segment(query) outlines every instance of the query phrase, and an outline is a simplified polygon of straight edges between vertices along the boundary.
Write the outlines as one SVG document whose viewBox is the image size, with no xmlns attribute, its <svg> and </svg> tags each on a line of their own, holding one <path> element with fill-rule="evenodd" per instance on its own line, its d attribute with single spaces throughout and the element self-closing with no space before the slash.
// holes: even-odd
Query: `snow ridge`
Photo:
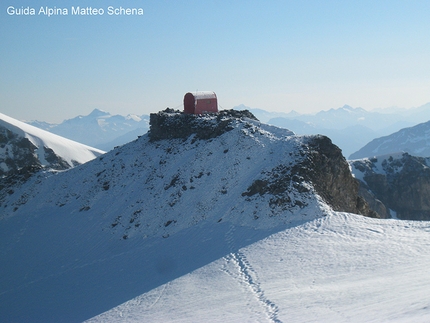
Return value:
<svg viewBox="0 0 430 323">
<path fill-rule="evenodd" d="M 40 162 L 44 167 L 50 164 L 46 159 L 45 152 L 48 149 L 52 150 L 55 154 L 67 162 L 70 167 L 85 163 L 105 153 L 104 151 L 88 146 L 79 143 L 54 134 L 30 125 L 12 118 L 0 113 L 0 128 L 4 128 L 17 136 L 21 138 L 27 138 L 35 147 L 38 158 Z"/>
</svg>

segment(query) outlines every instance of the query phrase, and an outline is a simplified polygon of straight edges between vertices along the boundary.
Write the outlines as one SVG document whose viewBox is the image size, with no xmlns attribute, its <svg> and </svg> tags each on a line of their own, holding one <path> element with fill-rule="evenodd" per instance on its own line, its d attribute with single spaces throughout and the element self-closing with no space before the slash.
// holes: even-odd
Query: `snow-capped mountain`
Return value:
<svg viewBox="0 0 430 323">
<path fill-rule="evenodd" d="M 420 107 L 411 109 L 397 109 L 393 108 L 374 111 L 367 111 L 361 108 L 353 108 L 347 105 L 339 108 L 326 111 L 321 111 L 315 114 L 302 114 L 294 110 L 288 113 L 278 112 L 271 112 L 260 109 L 252 109 L 242 104 L 233 108 L 237 110 L 250 110 L 260 121 L 288 129 L 298 134 L 308 135 L 315 134 L 322 134 L 328 136 L 338 146 L 342 149 L 344 156 L 348 156 L 362 147 L 372 139 L 390 134 L 403 128 L 411 126 L 430 118 L 430 103 Z M 149 115 L 143 115 L 139 116 L 130 114 L 126 116 L 114 115 L 95 108 L 88 116 L 79 116 L 65 121 L 60 124 L 52 124 L 41 121 L 31 121 L 29 124 L 73 140 L 107 151 L 131 141 L 149 130 Z"/>
<path fill-rule="evenodd" d="M 375 138 L 388 135 L 403 128 L 415 125 L 423 120 L 427 120 L 426 115 L 430 120 L 429 104 L 413 109 L 389 109 L 374 111 L 370 111 L 360 108 L 356 108 L 346 105 L 342 107 L 325 111 L 321 111 L 315 114 L 301 114 L 295 111 L 288 113 L 272 113 L 258 109 L 250 109 L 261 121 L 284 128 L 291 130 L 298 134 L 308 135 L 313 134 L 322 134 L 327 136 L 338 146 L 342 149 L 344 156 L 349 156 L 370 141 Z"/>
<path fill-rule="evenodd" d="M 95 108 L 88 116 L 79 116 L 64 121 L 60 124 L 51 124 L 39 121 L 33 121 L 28 124 L 30 124 L 64 137 L 94 147 L 107 151 L 112 149 L 117 146 L 127 143 L 137 138 L 136 134 L 141 135 L 147 132 L 149 125 L 149 116 L 143 115 L 142 116 L 132 115 L 123 116 L 119 115 L 112 115 L 109 113 Z"/>
<path fill-rule="evenodd" d="M 415 126 L 402 129 L 390 135 L 374 139 L 349 157 L 351 159 L 369 158 L 376 156 L 399 153 L 400 152 L 406 152 L 413 156 L 430 157 L 430 121 L 427 122 L 419 124 Z"/>
<path fill-rule="evenodd" d="M 20 172 L 25 169 L 30 170 L 34 170 L 43 168 L 47 169 L 62 170 L 85 163 L 104 153 L 104 151 L 84 145 L 37 128 L 0 113 L 0 176 L 3 177 Z"/>
<path fill-rule="evenodd" d="M 257 119 L 264 123 L 266 123 L 271 119 L 280 117 L 289 118 L 294 118 L 300 116 L 300 114 L 294 110 L 288 113 L 283 112 L 279 112 L 267 111 L 262 109 L 254 108 L 249 107 L 243 104 L 241 104 L 232 108 L 235 110 L 242 111 L 246 110 L 251 112 Z"/>
<path fill-rule="evenodd" d="M 347 156 L 366 143 L 374 138 L 390 131 L 390 126 L 396 123 L 400 116 L 377 113 L 367 111 L 361 108 L 353 108 L 346 105 L 336 109 L 331 109 L 327 111 L 321 111 L 315 114 L 299 114 L 295 113 L 288 116 L 279 116 L 271 118 L 267 122 L 270 124 L 291 130 L 298 134 L 322 134 L 328 136 L 338 146 L 342 149 L 344 155 Z"/>
<path fill-rule="evenodd" d="M 340 149 L 324 136 L 298 136 L 290 131 L 259 123 L 247 112 L 224 111 L 214 115 L 194 116 L 167 110 L 150 116 L 150 132 L 85 164 L 60 173 L 40 172 L 0 200 L 0 252 L 2 259 L 0 270 L 0 311 L 3 320 L 13 322 L 77 322 L 92 318 L 97 322 L 236 321 L 284 322 L 292 318 L 297 322 L 323 319 L 329 322 L 387 318 L 419 320 L 430 316 L 426 295 L 430 282 L 423 269 L 430 264 L 429 238 L 426 225 L 385 221 L 336 211 L 345 211 L 378 217 L 358 195 L 358 183 L 352 176 Z M 410 261 L 416 253 L 421 255 L 415 262 Z M 398 288 L 398 293 L 386 286 Z"/>
</svg>

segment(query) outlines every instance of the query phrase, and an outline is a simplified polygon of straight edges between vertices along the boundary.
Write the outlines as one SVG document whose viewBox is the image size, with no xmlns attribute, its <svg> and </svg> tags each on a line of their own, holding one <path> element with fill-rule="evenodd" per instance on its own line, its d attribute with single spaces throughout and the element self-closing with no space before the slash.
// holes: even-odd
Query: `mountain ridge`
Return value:
<svg viewBox="0 0 430 323">
<path fill-rule="evenodd" d="M 320 136 L 297 136 L 287 130 L 263 124 L 246 114 L 231 116 L 228 112 L 217 115 L 192 116 L 195 127 L 188 134 L 189 124 L 184 122 L 181 130 L 175 122 L 184 117 L 180 112 L 164 111 L 152 117 L 152 124 L 162 126 L 170 123 L 173 136 L 154 138 L 156 126 L 146 134 L 126 145 L 117 148 L 85 164 L 60 173 L 39 172 L 1 199 L 0 251 L 7 266 L 0 269 L 0 284 L 5 287 L 0 297 L 0 312 L 11 321 L 21 321 L 30 316 L 34 322 L 58 321 L 67 316 L 72 321 L 82 321 L 200 267 L 278 231 L 325 216 L 332 208 L 374 215 L 358 196 L 358 184 L 352 177 L 345 159 L 328 138 Z M 216 129 L 211 136 L 209 129 Z"/>
<path fill-rule="evenodd" d="M 386 136 L 403 128 L 413 126 L 430 116 L 427 104 L 417 108 L 407 109 L 383 109 L 368 111 L 360 107 L 354 108 L 346 104 L 342 107 L 320 111 L 314 114 L 301 114 L 294 110 L 287 113 L 281 112 L 271 112 L 259 109 L 253 109 L 242 104 L 232 108 L 236 110 L 248 110 L 252 112 L 263 122 L 289 129 L 298 134 L 322 134 L 331 138 L 333 142 L 341 148 L 345 156 L 349 156 L 377 137 Z M 39 121 L 31 121 L 30 124 L 85 144 L 107 151 L 131 141 L 148 131 L 149 115 L 140 116 L 131 114 L 124 116 L 111 114 L 95 108 L 88 116 L 81 115 L 64 121 L 60 124 L 51 124 Z"/>
<path fill-rule="evenodd" d="M 341 148 L 345 156 L 349 156 L 377 137 L 386 136 L 406 127 L 410 127 L 422 122 L 423 120 L 430 119 L 429 104 L 426 104 L 417 108 L 407 109 L 389 109 L 368 111 L 362 108 L 354 108 L 348 105 L 338 108 L 333 108 L 326 111 L 320 111 L 314 114 L 282 113 L 270 113 L 257 109 L 248 109 L 252 112 L 255 112 L 256 116 L 266 123 L 289 129 L 298 134 L 322 134 L 331 138 L 333 142 Z"/>
<path fill-rule="evenodd" d="M 389 154 L 394 154 L 402 152 L 405 152 L 415 156 L 424 157 L 430 156 L 430 121 L 428 121 L 414 126 L 401 129 L 398 131 L 389 135 L 373 139 L 359 150 L 350 155 L 350 159 L 370 158 L 376 156 L 381 156 Z"/>
<path fill-rule="evenodd" d="M 211 140 L 227 134 L 224 140 L 225 149 L 221 153 L 214 148 L 208 149 L 206 158 L 201 157 L 198 162 L 211 161 L 216 165 L 220 162 L 213 159 L 216 152 L 218 158 L 226 162 L 231 163 L 227 156 L 232 147 L 243 141 L 254 156 L 261 164 L 261 155 L 255 150 L 257 146 L 266 149 L 259 139 L 260 137 L 272 145 L 282 145 L 291 142 L 292 146 L 287 146 L 286 160 L 293 159 L 289 162 L 294 166 L 294 158 L 302 158 L 307 155 L 309 159 L 303 160 L 303 166 L 301 170 L 296 169 L 292 172 L 302 176 L 301 182 L 306 176 L 306 181 L 317 181 L 318 171 L 307 172 L 308 169 L 317 167 L 314 158 L 321 155 L 332 154 L 336 155 L 339 160 L 335 160 L 332 156 L 316 162 L 322 165 L 329 163 L 335 164 L 340 160 L 342 164 L 335 166 L 341 168 L 344 173 L 342 177 L 349 176 L 348 165 L 338 149 L 331 142 L 328 138 L 321 136 L 307 137 L 296 136 L 288 130 L 267 126 L 255 120 L 250 119 L 245 114 L 245 118 L 220 114 L 213 116 L 202 116 L 186 115 L 168 110 L 151 116 L 152 127 L 149 133 L 129 144 L 128 147 L 116 149 L 111 153 L 100 157 L 85 168 L 91 169 L 97 163 L 98 170 L 91 171 L 92 175 L 97 174 L 96 186 L 100 185 L 96 190 L 108 191 L 113 188 L 113 176 L 118 176 L 118 172 L 114 172 L 120 162 L 114 163 L 125 150 L 128 157 L 135 160 L 128 160 L 127 165 L 123 163 L 120 169 L 132 169 L 136 167 L 149 167 L 142 164 L 137 157 L 135 151 L 138 151 L 140 156 L 146 156 L 152 160 L 151 154 L 166 154 L 167 157 L 183 150 L 199 150 L 200 143 L 204 142 L 207 148 L 216 143 Z M 172 187 L 176 187 L 182 182 L 185 187 L 192 186 L 191 181 L 195 178 L 202 178 L 201 171 L 196 174 L 189 174 L 189 179 L 176 177 L 180 172 L 172 174 L 172 178 L 162 185 L 166 190 Z M 280 166 L 284 163 L 279 160 L 279 163 L 266 170 L 267 174 L 272 175 L 277 178 L 282 174 L 290 174 L 292 166 Z M 238 163 L 248 163 L 250 168 L 258 167 L 252 166 L 250 153 L 243 151 L 240 156 L 235 157 Z M 192 127 L 193 122 L 189 120 L 181 121 L 183 128 L 172 122 L 180 120 L 181 115 L 196 120 L 195 128 Z M 166 157 L 159 156 L 159 165 L 153 165 L 154 169 L 159 168 L 166 168 Z M 285 150 L 277 148 L 268 152 L 268 158 Z M 278 192 L 277 190 L 268 188 L 266 182 L 266 186 L 257 189 L 261 196 L 265 190 Z M 348 204 L 349 211 L 356 211 L 354 203 L 350 201 L 343 206 Z M 210 173 L 210 165 L 206 165 L 203 173 Z M 229 132 L 235 129 L 234 139 L 229 138 Z M 162 125 L 167 125 L 168 132 L 156 119 L 155 115 L 160 119 Z M 347 185 L 354 191 L 354 181 Z M 186 194 L 187 189 L 181 189 L 185 192 L 177 192 L 178 195 Z M 292 182 L 291 175 L 287 175 L 288 183 Z M 236 140 L 236 144 L 226 144 L 232 140 Z M 336 182 L 334 176 L 327 182 Z M 112 165 L 103 160 L 110 158 Z M 326 181 L 320 180 L 321 188 Z M 105 177 L 109 170 L 111 177 Z M 88 176 L 85 176 L 84 182 L 88 182 Z M 267 181 L 260 179 L 260 185 Z M 240 145 L 235 149 L 245 149 Z M 180 140 L 174 144 L 171 140 Z M 178 167 L 173 164 L 170 169 Z M 167 145 L 164 150 L 159 148 Z M 74 182 L 77 176 L 72 176 Z M 201 151 L 195 155 L 202 155 Z M 182 172 L 189 171 L 185 168 Z M 149 148 L 149 152 L 144 151 Z M 242 156 L 247 154 L 247 158 Z M 222 191 L 219 187 L 217 190 Z"/>
</svg>

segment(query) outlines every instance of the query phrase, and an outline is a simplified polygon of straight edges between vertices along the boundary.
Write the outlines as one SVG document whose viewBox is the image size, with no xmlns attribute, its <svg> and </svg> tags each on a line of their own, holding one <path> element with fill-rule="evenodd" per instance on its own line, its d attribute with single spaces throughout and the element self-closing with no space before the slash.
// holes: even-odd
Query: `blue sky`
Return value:
<svg viewBox="0 0 430 323">
<path fill-rule="evenodd" d="M 211 1 L 125 0 L 121 1 L 61 0 L 3 0 L 0 5 L 0 112 L 19 119 L 37 119 L 56 123 L 79 114 L 85 115 L 97 108 L 116 114 L 147 114 L 169 107 L 180 108 L 185 92 L 199 90 L 212 90 L 217 93 L 221 107 L 225 109 L 241 104 L 264 110 L 308 113 L 340 107 L 345 104 L 369 110 L 391 106 L 412 107 L 430 102 L 430 1 L 328 1 Z M 68 16 L 36 16 L 8 15 L 8 6 L 35 8 L 37 12 L 41 6 L 68 8 Z M 120 7 L 143 8 L 144 16 L 108 16 L 107 6 Z M 71 6 L 104 8 L 104 16 L 71 16 Z"/>
</svg>

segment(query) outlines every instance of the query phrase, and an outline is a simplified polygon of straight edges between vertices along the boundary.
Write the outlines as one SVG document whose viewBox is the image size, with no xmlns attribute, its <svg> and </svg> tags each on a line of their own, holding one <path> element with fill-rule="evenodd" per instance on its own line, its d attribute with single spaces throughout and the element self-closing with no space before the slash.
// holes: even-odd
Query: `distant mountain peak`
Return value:
<svg viewBox="0 0 430 323">
<path fill-rule="evenodd" d="M 110 113 L 107 112 L 97 108 L 93 110 L 88 116 L 89 117 L 95 118 L 100 117 L 110 116 Z"/>
<path fill-rule="evenodd" d="M 354 108 L 350 106 L 345 104 L 341 109 L 348 110 L 354 110 Z"/>
<path fill-rule="evenodd" d="M 289 117 L 295 117 L 301 115 L 300 113 L 295 110 L 291 110 L 288 114 Z"/>
<path fill-rule="evenodd" d="M 240 105 L 234 107 L 233 109 L 236 110 L 248 110 L 252 109 L 244 104 L 240 104 Z M 254 110 L 259 110 L 257 109 L 256 109 Z"/>
<path fill-rule="evenodd" d="M 142 121 L 142 117 L 139 116 L 135 114 L 128 114 L 126 117 L 126 119 L 130 120 L 130 119 L 134 121 L 138 122 Z"/>
<path fill-rule="evenodd" d="M 351 113 L 370 113 L 360 107 L 355 107 L 355 108 L 349 105 L 345 104 L 345 105 L 337 109 L 332 110 L 335 111 L 347 111 Z"/>
<path fill-rule="evenodd" d="M 60 124 L 54 125 L 38 122 L 32 122 L 31 124 L 42 129 L 46 130 L 66 138 L 94 147 L 104 150 L 110 150 L 117 146 L 124 144 L 133 140 L 139 135 L 144 134 L 148 128 L 148 116 L 143 115 L 139 116 L 132 114 L 126 116 L 114 115 L 99 109 L 95 109 L 88 115 L 82 116 L 82 115 L 69 119 L 65 120 Z"/>
</svg>

